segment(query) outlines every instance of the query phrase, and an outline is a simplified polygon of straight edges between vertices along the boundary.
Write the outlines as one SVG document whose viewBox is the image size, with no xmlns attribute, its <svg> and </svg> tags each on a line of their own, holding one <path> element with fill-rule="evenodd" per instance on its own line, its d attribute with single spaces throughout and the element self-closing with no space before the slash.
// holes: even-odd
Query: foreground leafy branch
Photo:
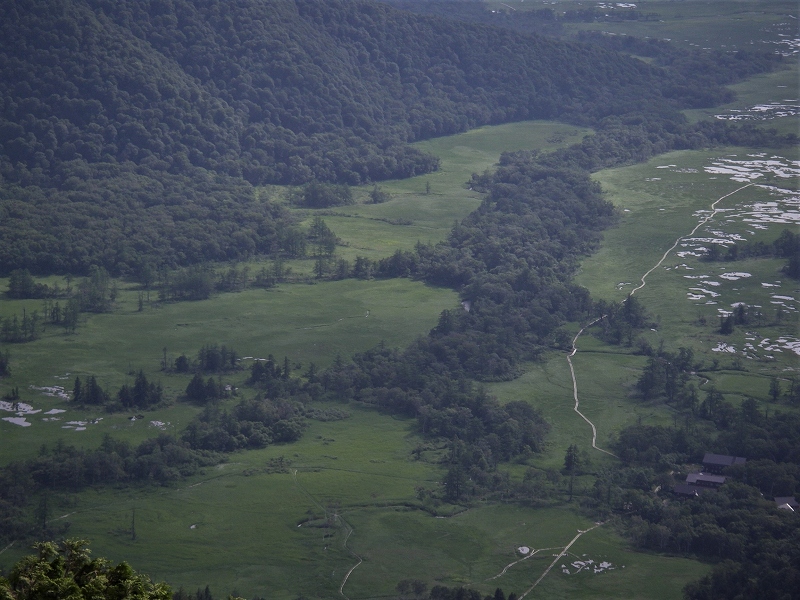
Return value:
<svg viewBox="0 0 800 600">
<path fill-rule="evenodd" d="M 60 543 L 42 542 L 35 545 L 37 554 L 24 557 L 12 569 L 8 579 L 0 578 L 0 600 L 30 600 L 46 598 L 78 600 L 102 598 L 112 600 L 172 600 L 171 588 L 166 583 L 152 583 L 148 577 L 137 573 L 125 562 L 114 565 L 105 558 L 91 558 L 87 540 L 69 539 Z"/>
</svg>

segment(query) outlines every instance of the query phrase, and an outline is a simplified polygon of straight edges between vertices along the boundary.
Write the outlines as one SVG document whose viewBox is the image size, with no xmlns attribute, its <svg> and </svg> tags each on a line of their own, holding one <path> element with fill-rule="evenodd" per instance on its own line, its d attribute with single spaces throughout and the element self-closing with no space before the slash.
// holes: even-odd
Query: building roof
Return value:
<svg viewBox="0 0 800 600">
<path fill-rule="evenodd" d="M 800 504 L 793 495 L 788 497 L 775 497 L 774 499 L 779 508 L 784 508 L 784 505 L 792 510 L 797 510 L 800 506 Z"/>
<path fill-rule="evenodd" d="M 680 495 L 696 497 L 702 494 L 710 491 L 708 487 L 703 487 L 684 483 L 680 483 L 675 485 L 672 489 L 673 493 Z"/>
<path fill-rule="evenodd" d="M 710 453 L 705 453 L 702 461 L 704 465 L 711 465 L 723 467 L 738 464 L 742 464 L 746 463 L 746 458 L 727 455 L 722 455 Z"/>
<path fill-rule="evenodd" d="M 724 484 L 726 480 L 726 476 L 702 473 L 690 473 L 686 478 L 686 483 L 689 484 L 698 484 L 696 483 L 718 486 Z"/>
</svg>

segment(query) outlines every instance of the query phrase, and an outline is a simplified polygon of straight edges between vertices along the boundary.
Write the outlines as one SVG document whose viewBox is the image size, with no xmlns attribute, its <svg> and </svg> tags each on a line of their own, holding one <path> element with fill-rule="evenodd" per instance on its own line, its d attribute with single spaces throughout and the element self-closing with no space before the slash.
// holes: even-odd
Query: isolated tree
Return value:
<svg viewBox="0 0 800 600">
<path fill-rule="evenodd" d="M 334 233 L 320 216 L 316 216 L 313 221 L 308 234 L 309 241 L 313 242 L 315 255 L 320 256 L 325 256 L 329 257 L 334 254 L 337 239 Z"/>
<path fill-rule="evenodd" d="M 571 474 L 576 470 L 580 468 L 582 464 L 581 456 L 577 446 L 578 445 L 572 444 L 567 449 L 564 460 L 565 470 Z"/>
<path fill-rule="evenodd" d="M 90 269 L 89 277 L 84 279 L 79 283 L 78 290 L 78 295 L 80 310 L 87 312 L 106 312 L 110 310 L 116 297 L 116 288 L 105 268 L 93 265 Z"/>
<path fill-rule="evenodd" d="M 8 351 L 4 352 L 6 353 L 0 352 L 0 377 L 4 377 L 9 376 L 11 372 L 10 367 L 10 355 Z"/>
<path fill-rule="evenodd" d="M 457 502 L 464 494 L 468 481 L 466 474 L 460 464 L 454 464 L 448 471 L 444 483 L 446 499 L 451 502 Z"/>
<path fill-rule="evenodd" d="M 317 257 L 314 266 L 314 274 L 317 279 L 322 279 L 328 271 L 328 260 L 323 256 L 321 255 Z"/>
<path fill-rule="evenodd" d="M 367 257 L 357 256 L 352 271 L 354 277 L 360 279 L 371 279 L 374 265 Z"/>
<path fill-rule="evenodd" d="M 378 204 L 386 202 L 390 200 L 391 196 L 387 193 L 382 190 L 376 183 L 370 193 L 370 201 L 374 204 Z"/>
<path fill-rule="evenodd" d="M 184 373 L 189 371 L 190 364 L 188 358 L 185 354 L 181 354 L 175 361 L 175 369 L 177 372 Z"/>
<path fill-rule="evenodd" d="M 83 403 L 83 396 L 82 383 L 79 377 L 76 377 L 73 387 L 72 397 L 72 401 L 78 403 Z"/>
<path fill-rule="evenodd" d="M 729 315 L 725 317 L 721 317 L 721 323 L 719 332 L 723 335 L 728 335 L 734 332 L 734 319 L 733 315 Z"/>
<path fill-rule="evenodd" d="M 200 373 L 196 373 L 193 378 L 187 386 L 185 393 L 188 400 L 196 402 L 205 402 L 207 398 L 206 393 L 206 387 L 202 376 Z"/>
<path fill-rule="evenodd" d="M 281 375 L 283 379 L 288 380 L 290 376 L 291 372 L 291 365 L 290 361 L 286 355 L 284 358 L 284 364 L 283 369 Z"/>
<path fill-rule="evenodd" d="M 782 391 L 779 379 L 773 376 L 770 380 L 769 394 L 773 401 L 774 402 L 778 402 Z"/>
<path fill-rule="evenodd" d="M 26 269 L 16 269 L 9 275 L 8 288 L 6 294 L 9 298 L 20 299 L 37 297 L 37 286 L 30 272 Z"/>
<path fill-rule="evenodd" d="M 70 298 L 67 302 L 62 315 L 61 322 L 67 333 L 75 333 L 78 325 L 80 309 L 80 304 L 77 298 Z"/>
</svg>

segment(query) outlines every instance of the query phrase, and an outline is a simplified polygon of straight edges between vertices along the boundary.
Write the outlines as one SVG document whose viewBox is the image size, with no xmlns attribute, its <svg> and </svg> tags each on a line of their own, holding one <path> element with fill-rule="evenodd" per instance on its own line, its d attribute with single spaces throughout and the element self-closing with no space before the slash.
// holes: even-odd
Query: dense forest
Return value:
<svg viewBox="0 0 800 600">
<path fill-rule="evenodd" d="M 676 120 L 674 108 L 712 105 L 730 96 L 721 85 L 737 74 L 770 69 L 772 59 L 745 56 L 712 83 L 703 73 L 720 63 L 708 57 L 693 57 L 690 68 L 677 68 L 678 60 L 654 67 L 605 45 L 567 42 L 479 25 L 416 15 L 371 2 L 324 2 L 317 0 L 196 4 L 140 0 L 123 4 L 98 0 L 41 1 L 0 6 L 0 99 L 0 272 L 24 267 L 35 273 L 85 273 L 95 264 L 115 275 L 133 276 L 161 265 L 172 267 L 286 251 L 287 241 L 280 236 L 289 217 L 265 196 L 254 193 L 252 184 L 326 182 L 353 184 L 425 173 L 437 168 L 437 160 L 410 147 L 409 142 L 479 126 L 522 119 L 548 118 L 593 125 L 608 117 L 632 113 Z"/>
</svg>

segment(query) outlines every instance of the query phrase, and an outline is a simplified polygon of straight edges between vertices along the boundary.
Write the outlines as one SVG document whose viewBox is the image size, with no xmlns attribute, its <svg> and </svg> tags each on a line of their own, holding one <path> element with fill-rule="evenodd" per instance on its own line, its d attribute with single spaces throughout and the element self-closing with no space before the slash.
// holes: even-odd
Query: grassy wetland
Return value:
<svg viewBox="0 0 800 600">
<path fill-rule="evenodd" d="M 364 560 L 348 577 L 346 593 L 353 598 L 391 593 L 398 580 L 412 577 L 491 592 L 497 586 L 520 591 L 533 584 L 550 564 L 554 550 L 593 524 L 566 506 L 548 508 L 489 506 L 464 507 L 427 504 L 420 491 L 440 487 L 442 448 L 426 447 L 417 460 L 411 452 L 422 443 L 413 421 L 383 416 L 372 409 L 347 406 L 348 420 L 312 423 L 299 442 L 235 454 L 227 462 L 169 488 L 101 488 L 54 499 L 56 519 L 70 523 L 69 534 L 90 539 L 97 554 L 127 561 L 176 587 L 211 584 L 212 589 L 290 598 L 297 594 L 335 596 L 349 568 Z M 118 308 L 110 314 L 88 316 L 73 335 L 52 327 L 37 341 L 12 348 L 14 372 L 2 385 L 19 387 L 23 401 L 40 410 L 63 409 L 55 422 L 39 414 L 29 415 L 30 428 L 3 422 L 2 458 L 34 456 L 41 444 L 60 441 L 94 448 L 107 433 L 136 443 L 161 431 L 176 432 L 201 409 L 182 402 L 147 412 L 144 420 L 130 421 L 128 413 L 76 410 L 63 399 L 45 396 L 29 386 L 70 386 L 75 375 L 96 374 L 104 386 L 114 387 L 131 379 L 130 371 L 142 369 L 161 382 L 170 398 L 181 394 L 187 377 L 159 371 L 165 348 L 169 360 L 212 342 L 230 345 L 243 357 L 287 356 L 304 371 L 312 361 L 320 367 L 381 342 L 400 348 L 435 325 L 439 312 L 458 305 L 456 293 L 401 279 L 280 285 L 273 289 L 221 294 L 202 302 L 170 304 L 149 303 L 139 312 L 136 288 L 120 282 Z M 548 149 L 587 133 L 564 125 L 535 122 L 480 130 L 428 143 L 443 159 L 440 174 L 383 185 L 393 198 L 387 204 L 346 206 L 347 216 L 324 216 L 348 250 L 372 245 L 385 256 L 404 245 L 374 241 L 400 239 L 407 228 L 377 219 L 407 215 L 426 224 L 427 241 L 437 241 L 479 201 L 479 195 L 464 188 L 470 173 L 490 168 L 502 148 Z M 541 585 L 552 594 L 595 593 L 602 580 L 615 580 L 609 589 L 638 589 L 642 597 L 671 598 L 669 587 L 647 596 L 647 581 L 656 571 L 675 584 L 674 591 L 706 570 L 702 564 L 682 559 L 663 560 L 627 551 L 623 540 L 609 528 L 598 528 L 581 539 L 581 550 L 620 567 L 600 574 L 581 573 L 573 580 L 556 568 Z M 572 409 L 568 370 L 562 353 L 531 366 L 521 378 L 489 387 L 501 400 L 523 399 L 541 408 L 553 426 L 546 453 L 533 461 L 539 466 L 560 468 L 567 445 L 585 442 L 587 432 Z M 615 429 L 640 416 L 665 420 L 657 408 L 637 409 L 625 390 L 642 359 L 600 347 L 597 351 L 616 360 L 614 369 L 602 362 L 579 371 L 585 401 L 606 407 L 585 409 L 600 429 L 599 446 Z M 37 302 L 3 301 L 4 315 L 38 308 Z M 545 549 L 500 574 L 506 566 L 521 558 L 517 546 Z M 27 550 L 16 545 L 5 550 L 0 559 L 7 566 Z M 288 468 L 273 474 L 264 466 L 281 457 Z M 84 422 L 85 430 L 62 429 L 63 423 Z M 237 385 L 246 376 L 242 373 L 225 378 Z M 357 226 L 363 219 L 376 226 L 373 230 Z M 431 180 L 431 193 L 425 194 L 426 178 Z"/>
<path fill-rule="evenodd" d="M 230 454 L 227 461 L 170 486 L 99 487 L 51 498 L 52 520 L 70 524 L 68 535 L 89 539 L 95 554 L 128 562 L 151 577 L 191 591 L 209 584 L 215 593 L 274 598 L 374 598 L 392 595 L 399 580 L 416 579 L 491 593 L 498 587 L 534 598 L 678 598 L 684 585 L 709 572 L 709 563 L 634 550 L 611 523 L 594 523 L 568 497 L 565 477 L 560 498 L 546 502 L 457 505 L 439 502 L 429 492 L 442 487 L 444 446 L 423 440 L 415 420 L 389 416 L 366 406 L 351 404 L 339 407 L 349 417 L 331 422 L 311 420 L 300 441 Z M 96 447 L 107 433 L 137 443 L 162 431 L 177 432 L 202 408 L 176 400 L 187 386 L 187 376 L 161 371 L 161 364 L 215 342 L 235 348 L 245 367 L 263 356 L 288 357 L 298 377 L 313 363 L 321 368 L 381 343 L 401 349 L 434 327 L 443 309 L 460 309 L 455 291 L 405 279 L 308 282 L 314 261 L 293 260 L 286 263 L 300 282 L 216 295 L 205 301 L 138 305 L 140 287 L 121 281 L 114 312 L 84 317 L 74 334 L 52 326 L 35 342 L 11 346 L 13 374 L 0 382 L 0 394 L 18 387 L 23 402 L 42 412 L 27 415 L 28 427 L 0 420 L 0 461 L 29 457 L 59 440 L 82 447 Z M 648 276 L 635 295 L 658 323 L 642 337 L 654 347 L 691 347 L 703 365 L 702 378 L 737 403 L 752 395 L 767 405 L 770 378 L 785 380 L 798 372 L 799 285 L 779 272 L 785 261 L 757 258 L 731 262 L 701 261 L 702 248 L 740 241 L 771 241 L 798 221 L 798 154 L 794 151 L 733 147 L 670 153 L 633 166 L 599 171 L 594 176 L 618 211 L 618 224 L 607 232 L 597 253 L 583 261 L 576 280 L 596 298 L 619 303 Z M 391 198 L 383 204 L 368 204 L 369 186 L 356 190 L 356 204 L 320 212 L 292 208 L 302 226 L 320 214 L 338 238 L 336 256 L 352 262 L 360 255 L 374 260 L 446 237 L 454 224 L 479 206 L 482 195 L 466 186 L 471 174 L 493 168 L 503 150 L 550 150 L 577 142 L 591 131 L 553 122 L 528 122 L 487 128 L 418 144 L 442 160 L 436 174 L 380 184 Z M 588 329 L 577 341 L 574 362 L 581 411 L 597 428 L 597 446 L 607 449 L 621 428 L 635 424 L 671 424 L 678 416 L 667 404 L 637 400 L 632 390 L 646 360 L 627 346 L 605 344 Z M 616 464 L 616 458 L 591 449 L 591 427 L 574 411 L 573 388 L 565 352 L 550 351 L 514 380 L 486 385 L 502 403 L 521 400 L 539 408 L 551 426 L 543 452 L 507 466 L 510 477 L 521 478 L 528 467 L 558 471 L 571 444 L 586 452 L 594 472 Z M 116 389 L 140 369 L 162 384 L 170 401 L 132 422 L 131 414 L 78 409 L 38 388 L 61 386 L 69 392 L 74 376 L 96 375 L 104 387 Z M 781 71 L 739 85 L 739 100 L 721 112 L 797 96 L 796 82 Z M 761 309 L 761 321 L 721 336 L 719 321 L 739 303 Z M 699 40 L 701 33 L 679 23 L 684 16 L 671 13 L 659 33 Z M 41 302 L 2 299 L 0 317 L 39 310 Z M 6 569 L 29 549 L 18 543 L 0 550 L 0 568 Z M 246 369 L 222 377 L 231 386 L 243 386 Z M 574 495 L 589 494 L 590 479 L 577 477 Z M 780 128 L 796 127 L 796 117 L 779 117 Z M 702 31 L 715 30 L 705 20 L 692 16 Z M 659 12 L 673 11 L 673 3 L 655 3 Z M 572 322 L 566 329 L 574 336 L 584 324 Z M 680 3 L 682 11 L 701 10 L 691 3 Z M 747 32 L 755 25 L 733 16 Z M 559 554 L 583 530 L 566 555 Z"/>
</svg>

